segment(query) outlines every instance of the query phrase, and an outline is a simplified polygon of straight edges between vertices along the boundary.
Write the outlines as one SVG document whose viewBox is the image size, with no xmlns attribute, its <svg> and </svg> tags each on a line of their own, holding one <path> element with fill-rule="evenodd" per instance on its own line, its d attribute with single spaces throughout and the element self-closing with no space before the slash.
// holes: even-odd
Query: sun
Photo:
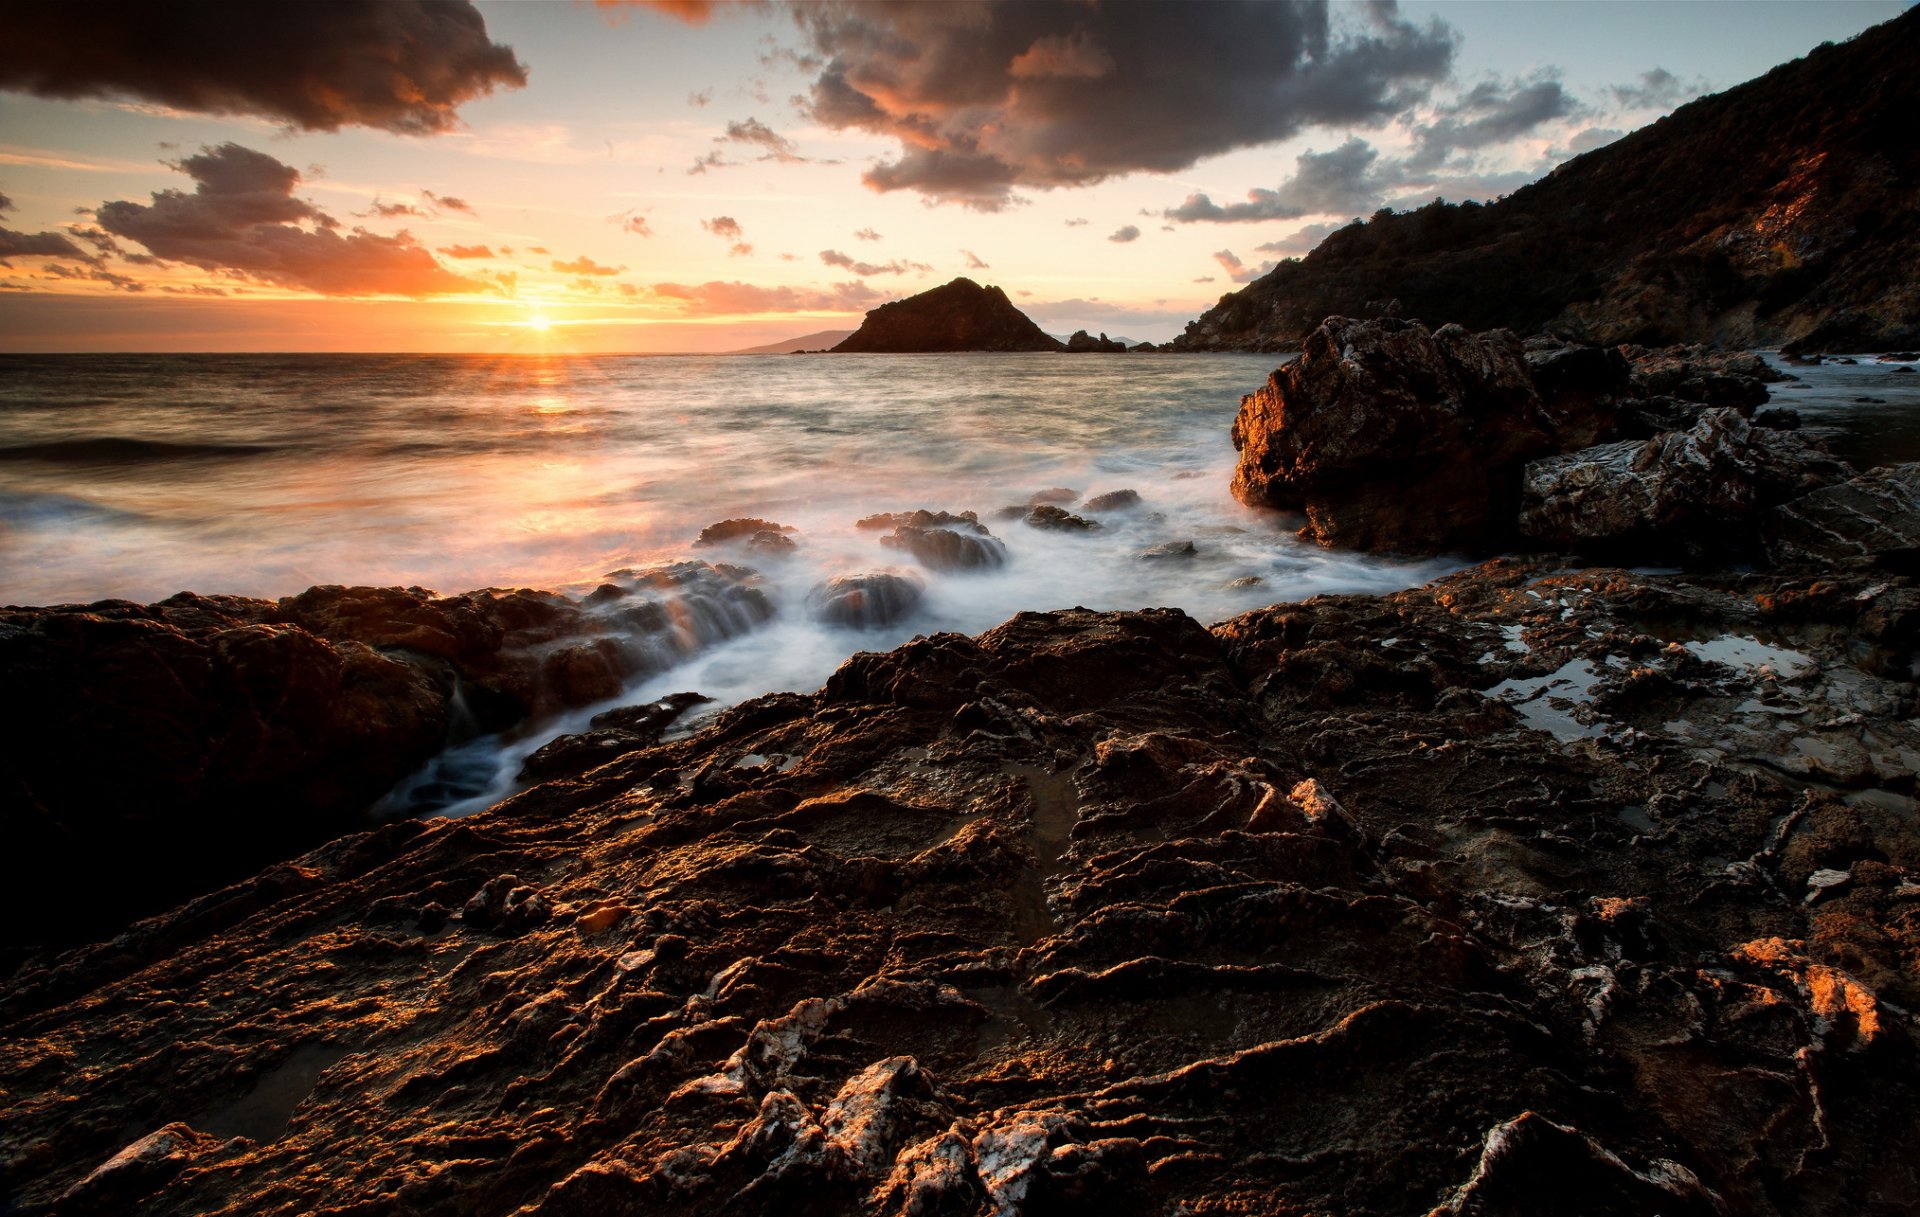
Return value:
<svg viewBox="0 0 1920 1217">
<path fill-rule="evenodd" d="M 526 328 L 536 332 L 543 333 L 550 331 L 553 325 L 552 320 L 543 314 L 535 313 L 525 319 L 522 324 Z"/>
</svg>

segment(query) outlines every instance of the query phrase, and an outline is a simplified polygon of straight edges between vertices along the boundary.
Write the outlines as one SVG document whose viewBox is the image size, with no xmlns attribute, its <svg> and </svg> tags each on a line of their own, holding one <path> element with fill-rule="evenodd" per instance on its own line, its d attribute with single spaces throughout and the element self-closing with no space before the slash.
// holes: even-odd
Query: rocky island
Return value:
<svg viewBox="0 0 1920 1217">
<path fill-rule="evenodd" d="M 1917 833 L 1920 469 L 1855 472 L 1753 413 L 1765 391 L 1748 364 L 1703 352 L 1634 353 L 1336 317 L 1240 411 L 1241 496 L 1305 513 L 1312 536 L 1331 543 L 1521 543 L 1534 549 L 1406 593 L 1279 604 L 1207 627 L 1176 611 L 1024 613 L 978 638 L 941 633 L 848 661 L 818 693 L 762 696 L 678 736 L 667 730 L 698 698 L 670 699 L 542 749 L 531 787 L 480 815 L 354 832 L 78 950 L 19 953 L 0 1002 L 6 1196 L 17 1213 L 915 1214 L 1268 1211 L 1371 1213 L 1897 1213 L 1920 1201 L 1913 1010 L 1920 1001 L 1920 838 Z M 246 689 L 305 654 L 313 679 L 277 688 L 281 716 L 348 688 L 436 723 L 455 675 L 531 695 L 616 679 L 622 665 L 558 602 L 319 590 L 283 603 L 178 600 L 144 609 L 25 611 L 6 626 L 15 662 L 97 635 L 113 671 L 155 660 Z M 1403 440 L 1378 417 L 1418 409 L 1461 493 L 1423 535 L 1330 445 L 1363 433 L 1384 469 Z M 1556 493 L 1620 500 L 1635 537 L 1668 538 L 1691 570 L 1662 576 L 1591 563 L 1607 542 L 1566 526 L 1617 514 L 1554 509 Z M 748 625 L 756 611 L 734 568 L 700 566 L 595 593 L 646 608 L 665 592 L 706 596 Z M 48 736 L 7 756 L 10 785 L 42 790 Z M 294 768 L 273 799 L 312 798 L 312 769 Z M 1727 569 L 1702 533 L 1736 538 L 1743 565 Z M 249 723 L 227 736 L 267 755 L 274 735 Z M 896 530 L 978 523 L 920 512 Z M 526 655 L 571 677 L 529 684 Z"/>
<path fill-rule="evenodd" d="M 1066 350 L 1065 344 L 1047 334 L 1011 303 L 1002 289 L 959 277 L 942 286 L 870 310 L 857 331 L 831 348 L 831 353 L 929 353 L 966 351 L 1021 352 Z"/>
</svg>

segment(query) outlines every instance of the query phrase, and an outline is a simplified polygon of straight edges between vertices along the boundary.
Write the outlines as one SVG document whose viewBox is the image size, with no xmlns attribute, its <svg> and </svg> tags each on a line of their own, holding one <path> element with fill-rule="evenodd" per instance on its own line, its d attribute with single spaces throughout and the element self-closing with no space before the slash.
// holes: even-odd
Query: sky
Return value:
<svg viewBox="0 0 1920 1217">
<path fill-rule="evenodd" d="M 972 0 L 966 3 L 618 3 L 319 0 L 298 4 L 19 4 L 0 7 L 0 351 L 725 351 L 858 324 L 865 310 L 964 275 L 1000 287 L 1044 328 L 1164 342 L 1218 299 L 1351 219 L 1432 200 L 1493 199 L 1686 103 L 1898 15 L 1905 2 L 1280 3 L 1273 0 Z"/>
</svg>

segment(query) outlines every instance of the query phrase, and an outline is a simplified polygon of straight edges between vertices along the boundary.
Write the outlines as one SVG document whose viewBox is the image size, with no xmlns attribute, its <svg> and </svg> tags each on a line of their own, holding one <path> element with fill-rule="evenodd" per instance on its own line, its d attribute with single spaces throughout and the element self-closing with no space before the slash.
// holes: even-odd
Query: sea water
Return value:
<svg viewBox="0 0 1920 1217">
<path fill-rule="evenodd" d="M 854 651 L 887 649 L 919 633 L 984 630 L 1025 609 L 1179 607 L 1203 622 L 1314 593 L 1399 590 L 1458 567 L 1458 559 L 1403 561 L 1325 551 L 1292 535 L 1299 521 L 1246 509 L 1227 492 L 1235 460 L 1228 432 L 1239 401 L 1287 357 L 1142 355 L 730 356 L 0 356 L 0 604 L 154 600 L 181 590 L 277 598 L 320 583 L 419 586 L 449 593 L 494 585 L 589 593 L 611 571 L 691 558 L 741 559 L 691 545 L 703 527 L 731 517 L 764 517 L 794 530 L 791 557 L 750 560 L 777 612 L 769 624 L 635 683 L 622 702 L 694 689 L 725 705 L 771 690 L 813 690 Z M 1885 365 L 1807 368 L 1774 395 L 1840 444 L 1887 454 L 1905 443 L 1853 443 L 1863 417 L 1914 423 L 1920 391 Z M 1007 564 L 989 572 L 926 571 L 855 524 L 868 515 L 917 509 L 976 512 L 1007 548 Z M 424 803 L 403 792 L 399 803 L 470 809 L 508 791 L 521 758 L 557 732 L 579 728 L 600 707 L 464 746 L 412 785 L 442 792 Z M 927 588 L 917 612 L 882 629 L 821 623 L 807 612 L 807 592 L 832 576 L 888 569 L 913 573 Z M 1138 507 L 1097 513 L 1096 531 L 1043 532 L 1001 512 L 1054 488 L 1074 492 L 1068 510 L 1105 491 L 1135 490 Z M 1169 542 L 1191 555 L 1146 556 Z M 1893 406 L 1852 402 L 1876 394 Z"/>
</svg>

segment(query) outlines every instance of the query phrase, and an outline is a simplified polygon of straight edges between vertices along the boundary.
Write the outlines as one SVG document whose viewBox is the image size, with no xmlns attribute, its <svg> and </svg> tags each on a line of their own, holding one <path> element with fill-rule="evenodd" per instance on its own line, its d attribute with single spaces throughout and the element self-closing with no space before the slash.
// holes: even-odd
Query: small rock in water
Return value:
<svg viewBox="0 0 1920 1217">
<path fill-rule="evenodd" d="M 1920 361 L 1920 352 L 1902 350 L 1884 353 L 1877 357 L 1877 362 L 1886 363 Z"/>
<path fill-rule="evenodd" d="M 743 539 L 751 539 L 763 532 L 779 534 L 795 531 L 792 527 L 759 518 L 744 517 L 725 520 L 705 527 L 693 543 L 695 547 L 706 547 Z"/>
<path fill-rule="evenodd" d="M 1196 556 L 1198 552 L 1192 540 L 1181 540 L 1162 543 L 1143 550 L 1136 556 L 1144 560 L 1152 560 L 1170 558 L 1183 558 Z"/>
<path fill-rule="evenodd" d="M 1802 418 L 1798 411 L 1787 408 L 1774 408 L 1760 411 L 1755 414 L 1752 421 L 1755 426 L 1784 431 L 1798 431 L 1802 425 Z"/>
<path fill-rule="evenodd" d="M 1237 589 L 1255 587 L 1263 584 L 1264 580 L 1261 576 L 1253 575 L 1248 575 L 1235 578 L 1227 583 L 1227 587 Z"/>
<path fill-rule="evenodd" d="M 1815 903 L 1827 893 L 1847 885 L 1852 879 L 1851 872 L 1827 868 L 1812 871 L 1807 880 L 1808 891 L 1804 902 L 1810 905 Z"/>
<path fill-rule="evenodd" d="M 856 524 L 856 528 L 863 531 L 885 531 L 907 526 L 922 528 L 940 527 L 973 528 L 985 536 L 985 530 L 979 525 L 977 512 L 967 511 L 956 514 L 942 510 L 937 512 L 923 509 L 910 512 L 896 512 L 880 513 L 862 518 Z"/>
<path fill-rule="evenodd" d="M 782 559 L 789 557 L 797 547 L 792 538 L 784 533 L 772 530 L 761 530 L 752 534 L 745 546 L 751 552 L 763 558 Z"/>
<path fill-rule="evenodd" d="M 809 607 L 816 618 L 829 623 L 862 628 L 878 628 L 892 624 L 912 612 L 923 598 L 923 586 L 917 578 L 890 572 L 868 572 L 860 574 L 835 577 L 815 587 L 808 595 Z"/>
<path fill-rule="evenodd" d="M 932 569 L 950 571 L 991 569 L 1004 565 L 1006 556 L 1004 544 L 976 524 L 970 529 L 902 525 L 880 540 L 883 546 L 907 552 L 922 564 Z"/>
<path fill-rule="evenodd" d="M 1136 491 L 1129 488 L 1112 491 L 1091 497 L 1082 506 L 1084 510 L 1096 512 L 1118 510 L 1134 507 L 1141 503 L 1141 496 Z"/>
<path fill-rule="evenodd" d="M 1910 366 L 1899 366 L 1892 369 L 1892 374 L 1905 374 L 1910 375 L 1914 373 L 1914 369 Z"/>
<path fill-rule="evenodd" d="M 1101 527 L 1098 523 L 1070 513 L 1059 507 L 1047 504 L 1035 506 L 1024 518 L 1024 523 L 1036 528 L 1060 531 L 1089 531 Z"/>
<path fill-rule="evenodd" d="M 1027 498 L 1027 506 L 1031 508 L 1048 503 L 1070 503 L 1079 498 L 1079 491 L 1063 487 L 1052 487 L 1034 492 Z"/>
</svg>

